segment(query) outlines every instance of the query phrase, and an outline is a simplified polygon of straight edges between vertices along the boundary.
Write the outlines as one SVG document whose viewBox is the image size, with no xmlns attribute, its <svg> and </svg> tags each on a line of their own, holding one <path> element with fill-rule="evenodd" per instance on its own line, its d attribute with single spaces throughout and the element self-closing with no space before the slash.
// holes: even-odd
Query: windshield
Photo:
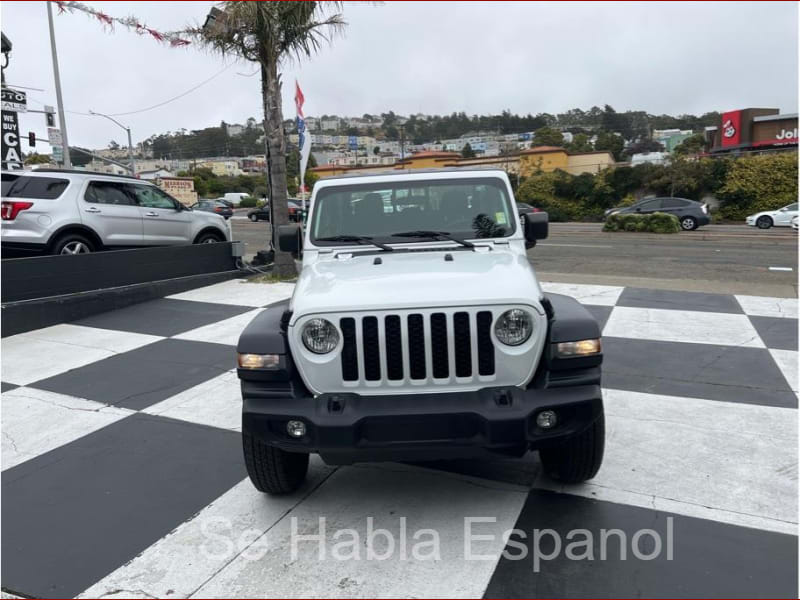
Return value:
<svg viewBox="0 0 800 600">
<path fill-rule="evenodd" d="M 499 178 L 477 178 L 425 181 L 398 181 L 381 184 L 339 186 L 321 189 L 316 196 L 311 226 L 311 240 L 341 236 L 368 236 L 384 242 L 405 243 L 417 241 L 413 236 L 394 236 L 416 231 L 439 231 L 461 238 L 482 238 L 505 237 L 512 235 L 516 224 L 505 183 Z M 342 245 L 345 241 L 320 241 L 317 245 Z"/>
</svg>

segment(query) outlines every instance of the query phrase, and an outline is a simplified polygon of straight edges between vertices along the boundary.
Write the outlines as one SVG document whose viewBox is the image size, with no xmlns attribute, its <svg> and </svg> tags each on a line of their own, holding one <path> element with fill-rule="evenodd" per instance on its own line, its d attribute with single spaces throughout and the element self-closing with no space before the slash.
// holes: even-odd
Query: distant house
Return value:
<svg viewBox="0 0 800 600">
<path fill-rule="evenodd" d="M 172 177 L 175 175 L 173 173 L 165 169 L 158 169 L 156 170 L 149 170 L 141 171 L 137 172 L 137 176 L 141 179 L 151 181 L 161 178 L 166 177 Z"/>
</svg>

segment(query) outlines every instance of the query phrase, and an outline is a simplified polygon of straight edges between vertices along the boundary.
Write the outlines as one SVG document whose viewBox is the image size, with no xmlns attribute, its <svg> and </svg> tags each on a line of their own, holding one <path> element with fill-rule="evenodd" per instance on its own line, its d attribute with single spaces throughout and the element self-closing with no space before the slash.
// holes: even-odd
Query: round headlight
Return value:
<svg viewBox="0 0 800 600">
<path fill-rule="evenodd" d="M 512 346 L 520 345 L 529 339 L 533 330 L 533 322 L 531 317 L 526 311 L 519 309 L 512 309 L 503 313 L 497 320 L 495 324 L 495 334 L 498 340 L 504 344 Z"/>
<path fill-rule="evenodd" d="M 334 350 L 338 344 L 339 338 L 338 331 L 332 323 L 324 319 L 318 318 L 310 320 L 304 325 L 301 336 L 304 344 L 309 351 L 319 354 L 325 354 Z"/>
</svg>

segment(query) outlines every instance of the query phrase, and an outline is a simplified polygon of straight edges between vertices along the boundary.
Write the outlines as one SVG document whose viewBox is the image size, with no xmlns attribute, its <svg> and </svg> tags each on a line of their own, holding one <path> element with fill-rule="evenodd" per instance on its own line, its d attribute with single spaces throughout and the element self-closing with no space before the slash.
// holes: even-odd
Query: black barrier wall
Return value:
<svg viewBox="0 0 800 600">
<path fill-rule="evenodd" d="M 164 247 L 102 252 L 88 254 L 47 256 L 3 260 L 0 270 L 0 299 L 3 304 L 25 300 L 39 299 L 191 276 L 226 272 L 236 270 L 235 260 L 232 255 L 232 242 Z"/>
<path fill-rule="evenodd" d="M 187 246 L 150 248 L 71 256 L 53 256 L 4 260 L 0 263 L 2 308 L 2 338 L 8 336 L 79 319 L 95 314 L 185 291 L 240 276 L 232 254 L 232 242 Z"/>
</svg>

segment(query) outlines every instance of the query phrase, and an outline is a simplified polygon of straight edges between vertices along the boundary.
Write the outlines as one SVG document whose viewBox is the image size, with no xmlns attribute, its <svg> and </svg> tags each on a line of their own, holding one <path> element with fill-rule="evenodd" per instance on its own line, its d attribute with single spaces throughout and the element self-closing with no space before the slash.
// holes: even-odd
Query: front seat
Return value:
<svg viewBox="0 0 800 600">
<path fill-rule="evenodd" d="M 467 195 L 457 190 L 449 190 L 443 195 L 439 211 L 447 224 L 458 222 L 469 222 L 470 218 Z"/>
<path fill-rule="evenodd" d="M 376 233 L 382 233 L 384 230 L 384 211 L 383 200 L 380 194 L 372 192 L 367 194 L 359 201 L 354 206 L 354 211 L 352 223 L 349 233 L 356 235 L 370 235 Z"/>
</svg>

